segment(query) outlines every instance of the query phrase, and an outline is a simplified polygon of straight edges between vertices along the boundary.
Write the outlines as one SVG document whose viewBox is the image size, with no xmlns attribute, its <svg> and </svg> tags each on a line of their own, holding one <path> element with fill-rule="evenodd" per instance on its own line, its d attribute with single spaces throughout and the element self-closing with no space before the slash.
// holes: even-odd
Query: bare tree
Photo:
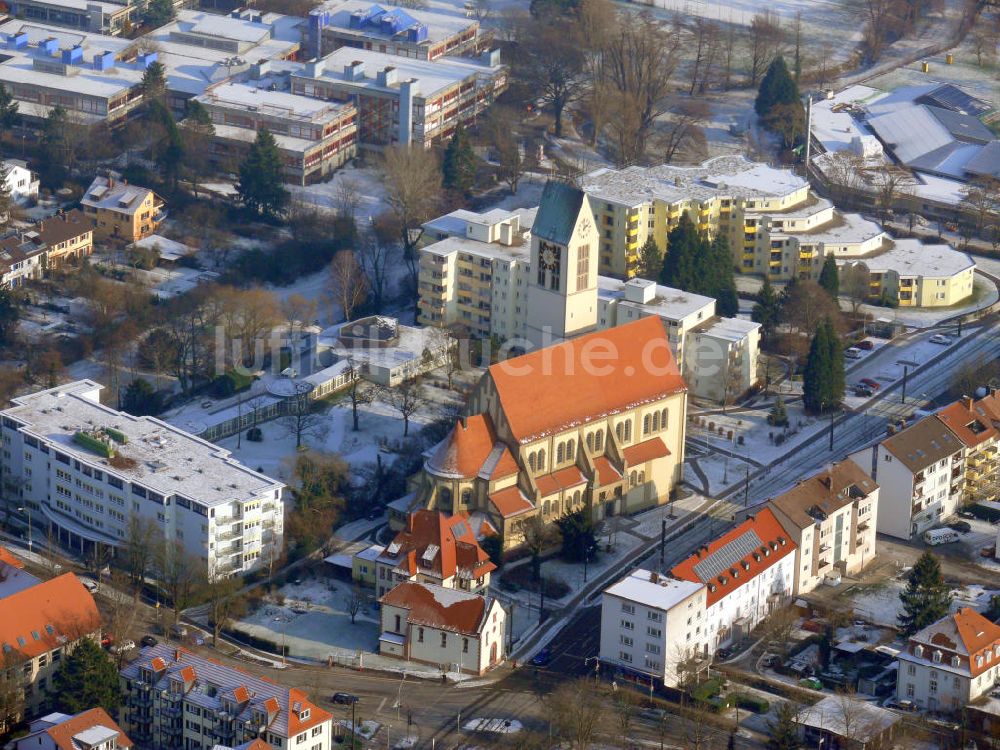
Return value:
<svg viewBox="0 0 1000 750">
<path fill-rule="evenodd" d="M 352 413 L 352 430 L 355 432 L 359 431 L 359 407 L 370 404 L 382 398 L 384 391 L 382 387 L 361 378 L 352 360 L 350 366 L 351 384 L 347 392 L 351 403 Z"/>
<path fill-rule="evenodd" d="M 916 183 L 912 173 L 905 169 L 897 167 L 881 167 L 868 173 L 876 192 L 876 201 L 880 219 L 884 222 L 892 212 L 895 206 L 907 196 L 911 195 Z"/>
<path fill-rule="evenodd" d="M 25 707 L 24 690 L 22 684 L 21 660 L 15 651 L 5 652 L 0 657 L 0 735 L 6 735 L 22 717 Z"/>
<path fill-rule="evenodd" d="M 689 750 L 711 750 L 717 746 L 716 739 L 718 733 L 711 724 L 713 718 L 710 706 L 702 701 L 685 700 L 680 714 L 685 718 L 684 725 L 685 748 Z"/>
<path fill-rule="evenodd" d="M 616 690 L 614 697 L 615 716 L 618 723 L 621 735 L 621 743 L 620 747 L 625 748 L 629 746 L 629 738 L 631 733 L 632 725 L 636 712 L 636 706 L 631 692 L 627 690 Z"/>
<path fill-rule="evenodd" d="M 356 217 L 358 209 L 360 205 L 360 188 L 356 180 L 348 176 L 342 175 L 337 185 L 335 192 L 335 202 L 337 214 L 340 218 L 349 219 L 353 221 Z"/>
<path fill-rule="evenodd" d="M 221 576 L 216 578 L 206 586 L 205 592 L 208 609 L 209 623 L 213 630 L 213 646 L 218 649 L 218 642 L 222 631 L 227 628 L 231 621 L 240 617 L 246 612 L 246 598 L 241 594 L 242 583 L 238 576 L 227 577 Z"/>
<path fill-rule="evenodd" d="M 350 321 L 356 309 L 363 304 L 367 297 L 367 279 L 353 251 L 346 249 L 338 251 L 330 265 L 328 271 L 330 279 L 331 295 L 335 308 L 331 315 L 333 321 L 337 306 L 342 311 L 345 321 Z"/>
<path fill-rule="evenodd" d="M 394 146 L 387 149 L 384 154 L 383 169 L 387 192 L 386 201 L 395 220 L 395 226 L 403 253 L 403 258 L 409 269 L 414 291 L 417 287 L 418 259 L 417 248 L 423 234 L 422 224 L 429 219 L 440 204 L 442 187 L 442 176 L 435 152 L 419 146 L 410 147 Z"/>
<path fill-rule="evenodd" d="M 537 92 L 540 100 L 552 108 L 554 117 L 554 132 L 557 137 L 563 136 L 563 115 L 567 107 L 584 93 L 586 82 L 586 52 L 579 25 L 564 17 L 553 19 L 537 19 L 527 26 L 525 35 L 518 49 L 515 65 L 521 77 Z"/>
<path fill-rule="evenodd" d="M 494 107 L 488 123 L 488 136 L 499 164 L 496 176 L 507 184 L 512 194 L 516 194 L 519 183 L 527 167 L 517 127 L 517 116 L 510 108 Z"/>
<path fill-rule="evenodd" d="M 363 607 L 365 600 L 359 586 L 355 584 L 352 588 L 350 593 L 347 598 L 346 603 L 347 611 L 351 618 L 351 623 L 355 624 L 356 617 Z"/>
<path fill-rule="evenodd" d="M 852 316 L 857 317 L 860 307 L 870 298 L 870 273 L 863 264 L 851 264 L 841 267 L 839 277 L 839 286 L 841 294 L 847 297 L 851 304 Z"/>
<path fill-rule="evenodd" d="M 584 678 L 569 682 L 564 682 L 545 698 L 545 707 L 551 721 L 553 729 L 561 740 L 574 750 L 588 750 L 602 724 L 606 717 L 606 699 L 592 682 Z"/>
<path fill-rule="evenodd" d="M 102 588 L 105 599 L 103 632 L 110 637 L 112 643 L 122 643 L 127 637 L 135 625 L 138 610 L 137 604 L 138 592 L 133 586 L 128 573 L 117 570 L 113 570 L 106 586 Z M 118 663 L 120 668 L 125 653 L 120 651 L 118 655 Z"/>
<path fill-rule="evenodd" d="M 428 403 L 422 392 L 422 385 L 417 377 L 402 383 L 395 388 L 388 391 L 387 400 L 402 416 L 404 423 L 404 437 L 408 436 L 409 422 L 412 416 L 424 407 Z"/>
<path fill-rule="evenodd" d="M 1000 181 L 990 177 L 978 177 L 966 185 L 962 190 L 963 198 L 958 206 L 971 217 L 977 233 L 982 234 L 984 229 L 1000 212 Z"/>
<path fill-rule="evenodd" d="M 307 437 L 319 437 L 327 426 L 327 419 L 320 405 L 311 399 L 308 392 L 301 392 L 289 397 L 285 403 L 285 416 L 281 418 L 281 423 L 287 435 L 295 437 L 297 450 L 302 448 L 303 440 Z"/>
<path fill-rule="evenodd" d="M 537 582 L 541 582 L 541 556 L 545 550 L 559 543 L 560 535 L 558 528 L 554 525 L 545 522 L 540 512 L 521 521 L 518 525 L 518 529 L 524 541 L 525 546 L 531 556 L 532 579 Z"/>
<path fill-rule="evenodd" d="M 702 16 L 695 16 L 689 27 L 693 40 L 690 44 L 694 58 L 690 63 L 690 82 L 688 93 L 693 96 L 696 92 L 704 93 L 716 75 L 718 65 L 723 53 L 722 47 L 723 37 L 719 24 Z"/>
<path fill-rule="evenodd" d="M 663 133 L 660 145 L 663 151 L 665 163 L 672 163 L 678 152 L 686 147 L 701 131 L 701 126 L 709 119 L 711 112 L 710 106 L 706 100 L 699 98 L 679 98 L 672 103 L 670 110 L 670 119 Z"/>
<path fill-rule="evenodd" d="M 161 534 L 159 528 L 152 519 L 139 516 L 136 512 L 129 515 L 125 546 L 125 565 L 136 597 L 138 597 L 146 578 L 152 572 L 154 557 L 154 546 Z"/>
<path fill-rule="evenodd" d="M 889 35 L 898 19 L 897 9 L 901 6 L 898 0 L 862 0 L 862 9 L 865 16 L 864 39 L 868 58 L 870 62 L 877 62 L 881 57 Z"/>
<path fill-rule="evenodd" d="M 752 17 L 748 32 L 747 43 L 750 66 L 750 86 L 755 88 L 775 57 L 779 55 L 784 43 L 784 31 L 780 24 L 780 18 L 768 9 Z"/>
<path fill-rule="evenodd" d="M 203 560 L 188 552 L 179 540 L 166 539 L 161 536 L 154 548 L 154 566 L 159 584 L 170 599 L 173 616 L 173 624 L 177 624 L 181 612 L 193 604 L 199 588 L 204 584 L 206 573 Z"/>
</svg>

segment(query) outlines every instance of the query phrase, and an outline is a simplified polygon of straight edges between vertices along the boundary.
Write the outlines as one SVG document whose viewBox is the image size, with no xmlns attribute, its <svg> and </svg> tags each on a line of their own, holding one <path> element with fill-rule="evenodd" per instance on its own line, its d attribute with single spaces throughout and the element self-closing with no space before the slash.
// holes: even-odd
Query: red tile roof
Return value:
<svg viewBox="0 0 1000 750">
<path fill-rule="evenodd" d="M 94 599 L 73 572 L 65 574 L 12 594 L 0 600 L 0 642 L 4 651 L 24 659 L 33 658 L 87 635 L 100 631 L 101 621 Z"/>
<path fill-rule="evenodd" d="M 964 606 L 952 615 L 957 632 L 969 655 L 970 671 L 973 677 L 977 676 L 996 665 L 996 653 L 990 661 L 985 661 L 985 651 L 996 648 L 1000 641 L 1000 627 L 974 609 Z M 984 656 L 982 667 L 977 665 L 977 656 Z"/>
<path fill-rule="evenodd" d="M 295 710 L 289 710 L 288 717 L 288 736 L 289 740 L 296 735 L 331 719 L 333 715 L 317 706 L 309 700 L 307 695 L 302 691 L 291 687 L 288 694 L 289 705 L 292 709 L 297 703 L 302 708 L 309 709 L 309 716 L 301 719 Z"/>
<path fill-rule="evenodd" d="M 473 478 L 479 473 L 494 447 L 496 438 L 492 423 L 487 415 L 472 415 L 464 420 L 458 420 L 450 434 L 436 449 L 426 463 L 427 469 L 436 474 L 466 478 Z"/>
<path fill-rule="evenodd" d="M 795 545 L 788 537 L 771 509 L 765 509 L 704 547 L 672 569 L 671 573 L 675 578 L 707 584 L 706 603 L 709 607 L 772 566 L 795 549 Z"/>
<path fill-rule="evenodd" d="M 966 447 L 974 447 L 998 435 L 997 431 L 986 416 L 977 414 L 971 399 L 961 399 L 939 410 L 934 416 L 948 427 Z"/>
<path fill-rule="evenodd" d="M 612 414 L 687 390 L 673 357 L 662 321 L 654 316 L 550 346 L 491 366 L 489 372 L 498 393 L 500 404 L 515 439 L 522 443 Z"/>
<path fill-rule="evenodd" d="M 531 502 L 521 491 L 515 484 L 514 486 L 493 492 L 488 497 L 502 517 L 508 518 L 530 510 L 535 507 Z"/>
<path fill-rule="evenodd" d="M 134 744 L 102 707 L 97 707 L 82 712 L 60 723 L 45 730 L 59 750 L 79 750 L 79 746 L 72 740 L 74 736 L 88 729 L 99 726 L 118 732 L 117 744 L 119 748 L 131 748 Z"/>
<path fill-rule="evenodd" d="M 627 447 L 623 449 L 623 455 L 627 466 L 632 467 L 654 459 L 669 456 L 670 452 L 663 440 L 659 437 L 655 437 L 643 442 Z"/>
<path fill-rule="evenodd" d="M 575 487 L 586 482 L 586 478 L 576 466 L 570 466 L 545 475 L 535 477 L 535 481 L 538 488 L 540 497 L 545 497 L 566 489 Z"/>
<path fill-rule="evenodd" d="M 600 455 L 593 458 L 596 475 L 597 485 L 602 486 L 615 482 L 621 479 L 622 475 L 610 462 L 606 456 Z"/>
<path fill-rule="evenodd" d="M 408 516 L 406 528 L 397 534 L 390 546 L 398 545 L 395 554 L 389 554 L 388 549 L 380 557 L 391 560 L 406 556 L 410 559 L 411 575 L 415 574 L 417 566 L 432 571 L 443 579 L 450 578 L 460 571 L 474 573 L 477 578 L 496 568 L 478 543 L 467 514 L 463 513 L 448 516 L 435 510 L 418 510 Z M 425 559 L 425 553 L 431 547 L 437 547 L 432 557 Z"/>
<path fill-rule="evenodd" d="M 476 635 L 486 611 L 487 601 L 485 597 L 435 585 L 412 582 L 402 582 L 382 597 L 380 602 L 383 606 L 387 605 L 399 607 L 408 610 L 408 621 L 413 624 L 418 624 L 471 635 Z"/>
<path fill-rule="evenodd" d="M 23 569 L 25 564 L 5 547 L 0 546 L 0 563 L 19 569 Z"/>
<path fill-rule="evenodd" d="M 236 702 L 240 704 L 247 702 L 250 698 L 250 694 L 246 686 L 239 686 L 233 690 L 233 695 Z"/>
</svg>

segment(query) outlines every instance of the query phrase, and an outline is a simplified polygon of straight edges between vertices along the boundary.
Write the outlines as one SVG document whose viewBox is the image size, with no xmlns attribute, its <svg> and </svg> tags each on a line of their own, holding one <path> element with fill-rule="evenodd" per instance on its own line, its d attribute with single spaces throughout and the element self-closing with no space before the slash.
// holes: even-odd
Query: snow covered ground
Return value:
<svg viewBox="0 0 1000 750">
<path fill-rule="evenodd" d="M 894 580 L 874 587 L 859 587 L 858 592 L 852 598 L 855 613 L 871 623 L 886 627 L 896 627 L 902 606 L 899 597 L 905 586 L 905 580 Z M 985 610 L 989 605 L 991 597 L 1000 591 L 979 585 L 970 585 L 952 590 L 952 612 L 962 607 L 972 607 L 980 611 Z"/>
<path fill-rule="evenodd" d="M 337 210 L 342 195 L 349 194 L 357 201 L 356 215 L 360 223 L 386 210 L 386 192 L 383 178 L 379 170 L 372 166 L 363 166 L 347 165 L 334 173 L 330 180 L 305 186 L 288 185 L 293 201 L 298 200 L 310 205 L 329 210 Z"/>
</svg>

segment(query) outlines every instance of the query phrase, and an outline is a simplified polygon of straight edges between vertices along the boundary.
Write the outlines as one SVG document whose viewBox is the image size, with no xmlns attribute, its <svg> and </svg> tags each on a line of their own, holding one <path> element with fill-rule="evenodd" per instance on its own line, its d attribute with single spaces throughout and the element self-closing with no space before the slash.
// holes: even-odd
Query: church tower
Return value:
<svg viewBox="0 0 1000 750">
<path fill-rule="evenodd" d="M 535 347 L 545 346 L 559 340 L 592 331 L 596 328 L 598 308 L 597 291 L 598 251 L 599 237 L 586 194 L 578 189 L 560 182 L 549 181 L 545 187 L 532 229 L 532 242 L 527 294 L 527 337 Z"/>
</svg>

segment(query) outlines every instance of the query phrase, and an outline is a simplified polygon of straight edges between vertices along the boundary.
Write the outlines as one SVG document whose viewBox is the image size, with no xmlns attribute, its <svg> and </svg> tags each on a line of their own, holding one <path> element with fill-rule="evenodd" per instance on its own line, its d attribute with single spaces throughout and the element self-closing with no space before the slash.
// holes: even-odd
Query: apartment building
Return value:
<svg viewBox="0 0 1000 750">
<path fill-rule="evenodd" d="M 430 0 L 417 7 L 411 4 L 404 8 L 392 5 L 375 4 L 368 0 L 334 0 L 323 4 L 309 13 L 306 36 L 310 57 L 319 57 L 343 47 L 374 51 L 416 60 L 435 60 L 445 56 L 475 55 L 490 47 L 492 35 L 483 31 L 479 23 L 458 3 L 445 0 Z"/>
<path fill-rule="evenodd" d="M 700 669 L 707 644 L 706 588 L 703 584 L 671 578 L 643 569 L 637 569 L 602 591 L 599 662 L 643 681 L 674 687 L 690 676 L 687 671 Z"/>
<path fill-rule="evenodd" d="M 31 722 L 27 734 L 13 740 L 7 747 L 11 750 L 128 750 L 135 745 L 103 708 L 97 707 L 72 715 L 53 713 Z"/>
<path fill-rule="evenodd" d="M 944 422 L 931 415 L 879 443 L 849 456 L 880 486 L 877 531 L 897 538 L 908 539 L 922 533 L 955 513 L 963 501 L 965 482 L 965 446 Z"/>
<path fill-rule="evenodd" d="M 365 147 L 381 148 L 396 143 L 404 145 L 416 144 L 428 148 L 449 138 L 459 124 L 470 126 L 508 86 L 507 68 L 500 64 L 498 51 L 485 52 L 478 58 L 441 58 L 433 61 L 406 58 L 379 52 L 343 47 L 322 58 L 309 62 L 291 73 L 291 93 L 331 101 L 353 101 L 358 113 L 358 142 Z"/>
<path fill-rule="evenodd" d="M 101 633 L 101 618 L 92 596 L 73 573 L 65 573 L 57 577 L 0 597 L 0 648 L 2 652 L 2 668 L 6 670 L 8 685 L 19 692 L 24 704 L 24 717 L 35 717 L 47 710 L 52 680 L 64 657 L 85 637 L 99 642 Z"/>
<path fill-rule="evenodd" d="M 281 91 L 270 90 L 266 82 L 252 81 L 239 83 L 225 82 L 214 86 L 194 99 L 203 105 L 211 117 L 214 128 L 212 160 L 237 170 L 261 130 L 266 129 L 273 135 L 281 155 L 287 181 L 302 185 L 324 179 L 356 153 L 357 131 L 357 111 L 351 103 L 329 103 Z"/>
<path fill-rule="evenodd" d="M 33 199 L 37 199 L 40 185 L 38 176 L 29 169 L 26 161 L 14 159 L 4 159 L 0 165 L 0 176 L 5 190 L 14 202 L 23 203 Z"/>
<path fill-rule="evenodd" d="M 1000 421 L 993 418 L 989 406 L 998 402 L 995 392 L 988 397 L 978 401 L 965 397 L 937 411 L 934 416 L 952 431 L 964 447 L 964 478 L 963 497 L 966 502 L 996 500 L 1000 487 L 997 456 L 1000 433 L 996 427 Z"/>
<path fill-rule="evenodd" d="M 910 637 L 906 647 L 897 657 L 898 664 L 896 694 L 897 700 L 908 700 L 926 711 L 958 714 L 970 703 L 994 689 L 1000 676 L 1000 627 L 972 608 L 963 607 Z"/>
<path fill-rule="evenodd" d="M 91 220 L 96 238 L 100 240 L 118 239 L 131 244 L 155 233 L 164 218 L 165 201 L 151 190 L 137 185 L 130 185 L 114 171 L 107 174 L 96 176 L 80 201 L 81 208 Z"/>
<path fill-rule="evenodd" d="M 120 722 L 138 745 L 159 750 L 213 750 L 215 746 L 244 747 L 244 743 L 262 742 L 275 750 L 332 750 L 332 715 L 310 701 L 304 691 L 286 687 L 237 668 L 227 667 L 212 659 L 202 657 L 184 649 L 160 645 L 142 649 L 138 658 L 122 668 L 120 681 L 123 698 Z"/>
<path fill-rule="evenodd" d="M 469 398 L 465 413 L 445 439 L 430 451 L 421 472 L 410 480 L 411 495 L 404 499 L 408 511 L 420 506 L 450 514 L 482 512 L 501 536 L 505 550 L 523 542 L 523 520 L 537 515 L 549 524 L 567 512 L 588 508 L 594 519 L 635 512 L 667 502 L 682 475 L 687 390 L 671 354 L 661 320 L 648 318 L 598 333 L 586 335 L 495 364 L 488 369 Z M 588 358 L 594 348 L 618 353 L 617 358 L 592 366 Z"/>
<path fill-rule="evenodd" d="M 400 584 L 380 598 L 381 633 L 379 639 L 379 654 L 439 666 L 443 672 L 482 674 L 501 663 L 506 656 L 507 632 L 506 611 L 497 600 L 479 594 L 424 583 L 407 581 Z"/>
<path fill-rule="evenodd" d="M 283 484 L 243 466 L 225 450 L 152 417 L 135 417 L 100 404 L 100 383 L 83 380 L 13 399 L 11 407 L 1 412 L 3 441 L 2 470 L 5 492 L 33 510 L 35 522 L 46 524 L 60 543 L 84 557 L 96 547 L 115 549 L 127 542 L 130 517 L 137 516 L 153 523 L 167 540 L 176 540 L 187 553 L 200 559 L 209 578 L 243 573 L 265 565 L 281 554 L 283 539 Z"/>
<path fill-rule="evenodd" d="M 596 239 L 577 232 L 563 245 L 534 238 L 531 228 L 537 221 L 580 227 L 592 223 L 586 197 L 580 192 L 575 201 L 563 200 L 563 188 L 545 190 L 540 208 L 505 211 L 497 209 L 481 214 L 461 209 L 424 224 L 425 235 L 430 243 L 421 249 L 418 285 L 418 323 L 431 326 L 466 328 L 473 337 L 504 342 L 533 338 L 527 322 L 539 320 L 539 306 L 551 303 L 528 295 L 538 279 L 531 271 L 543 264 L 543 247 L 562 247 L 590 269 L 597 267 Z M 726 319 L 715 315 L 715 299 L 663 286 L 637 277 L 626 282 L 597 274 L 596 283 L 574 288 L 570 279 L 557 294 L 565 298 L 569 316 L 589 317 L 596 310 L 595 329 L 607 329 L 651 315 L 663 319 L 673 355 L 693 395 L 718 402 L 746 392 L 758 381 L 759 324 L 741 319 Z M 565 324 L 555 324 L 552 333 L 565 329 Z"/>
<path fill-rule="evenodd" d="M 380 598 L 403 581 L 420 582 L 482 594 L 488 592 L 491 573 L 497 568 L 479 544 L 472 525 L 484 528 L 483 519 L 472 519 L 466 512 L 448 516 L 438 511 L 418 510 L 409 515 L 406 525 L 374 560 L 376 593 Z M 486 520 L 486 528 L 495 533 Z"/>
<path fill-rule="evenodd" d="M 587 193 L 600 235 L 599 271 L 616 278 L 630 278 L 638 272 L 638 251 L 650 236 L 665 252 L 669 233 L 687 212 L 701 232 L 711 235 L 721 234 L 728 239 L 735 267 L 744 273 L 765 275 L 773 281 L 818 278 L 826 257 L 835 257 L 840 265 L 856 266 L 868 274 L 870 300 L 887 299 L 903 306 L 944 307 L 971 296 L 974 264 L 970 257 L 946 245 L 923 245 L 915 240 L 894 240 L 877 224 L 858 215 L 838 213 L 831 202 L 810 192 L 808 181 L 788 170 L 775 168 L 740 157 L 717 157 L 694 167 L 657 166 L 597 170 L 581 178 L 581 188 Z"/>
<path fill-rule="evenodd" d="M 98 34 L 119 35 L 135 18 L 136 5 L 131 4 L 121 4 L 99 0 L 15 0 L 9 4 L 10 14 L 19 18 Z"/>
<path fill-rule="evenodd" d="M 703 547 L 671 570 L 671 577 L 705 585 L 705 629 L 702 654 L 707 657 L 717 649 L 747 637 L 758 624 L 776 609 L 782 607 L 794 593 L 796 546 L 771 509 L 765 509 Z"/>
<path fill-rule="evenodd" d="M 811 592 L 827 578 L 856 574 L 875 559 L 877 518 L 879 511 L 879 487 L 852 461 L 847 460 L 834 464 L 830 468 L 797 483 L 794 488 L 770 500 L 768 505 L 796 547 L 793 592 L 797 596 Z"/>
</svg>

